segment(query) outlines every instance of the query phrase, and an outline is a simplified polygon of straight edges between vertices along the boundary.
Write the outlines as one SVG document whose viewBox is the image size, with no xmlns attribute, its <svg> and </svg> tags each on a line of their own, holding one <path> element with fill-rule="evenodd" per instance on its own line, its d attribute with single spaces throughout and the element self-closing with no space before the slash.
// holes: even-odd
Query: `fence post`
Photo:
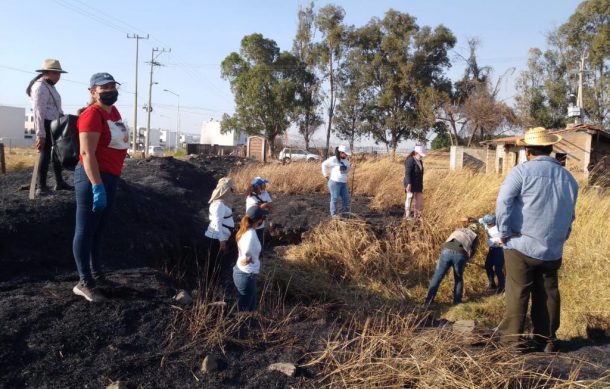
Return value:
<svg viewBox="0 0 610 389">
<path fill-rule="evenodd" d="M 2 143 L 0 143 L 0 170 L 2 174 L 6 174 L 6 163 L 4 149 L 4 144 Z"/>
</svg>

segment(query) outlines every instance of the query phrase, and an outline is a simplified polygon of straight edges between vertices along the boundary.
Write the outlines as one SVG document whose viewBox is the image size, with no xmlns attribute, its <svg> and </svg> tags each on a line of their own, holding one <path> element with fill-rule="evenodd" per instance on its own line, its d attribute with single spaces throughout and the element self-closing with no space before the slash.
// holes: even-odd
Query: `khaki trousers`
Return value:
<svg viewBox="0 0 610 389">
<path fill-rule="evenodd" d="M 531 294 L 531 309 L 530 313 L 533 326 L 534 341 L 543 342 L 556 340 L 556 332 L 560 325 L 560 295 L 558 285 L 558 270 L 561 265 L 561 259 L 552 261 L 544 261 L 527 256 L 516 250 L 505 249 L 504 253 L 506 270 L 506 287 L 505 291 L 506 311 L 503 319 L 498 328 L 502 342 L 518 342 L 523 334 L 528 304 Z"/>
</svg>

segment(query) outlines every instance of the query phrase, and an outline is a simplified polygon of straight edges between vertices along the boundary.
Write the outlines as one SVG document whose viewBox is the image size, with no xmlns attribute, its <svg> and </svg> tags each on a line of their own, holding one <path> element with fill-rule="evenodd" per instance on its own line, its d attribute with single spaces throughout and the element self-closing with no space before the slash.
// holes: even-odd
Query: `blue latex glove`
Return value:
<svg viewBox="0 0 610 389">
<path fill-rule="evenodd" d="M 92 207 L 93 212 L 101 211 L 107 207 L 107 198 L 105 188 L 103 184 L 95 184 L 92 186 L 93 198 L 93 209 Z"/>
</svg>

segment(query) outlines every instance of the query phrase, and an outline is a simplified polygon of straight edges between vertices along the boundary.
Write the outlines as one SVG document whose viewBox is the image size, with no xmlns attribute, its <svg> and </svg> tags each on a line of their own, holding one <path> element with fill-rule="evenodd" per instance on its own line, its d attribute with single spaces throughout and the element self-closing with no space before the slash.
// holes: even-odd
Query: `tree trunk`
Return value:
<svg viewBox="0 0 610 389">
<path fill-rule="evenodd" d="M 334 112 L 334 77 L 333 62 L 332 49 L 329 48 L 329 70 L 330 68 L 329 76 L 330 98 L 328 112 L 328 122 L 326 138 L 326 142 L 325 157 L 327 158 L 329 157 L 330 139 L 332 124 L 332 120 Z"/>
</svg>

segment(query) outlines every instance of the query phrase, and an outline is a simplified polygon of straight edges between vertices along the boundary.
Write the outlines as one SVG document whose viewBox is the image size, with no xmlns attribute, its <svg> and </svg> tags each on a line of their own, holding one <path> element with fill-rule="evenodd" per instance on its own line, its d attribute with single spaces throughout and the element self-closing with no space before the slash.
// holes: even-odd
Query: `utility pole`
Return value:
<svg viewBox="0 0 610 389">
<path fill-rule="evenodd" d="M 170 93 L 178 98 L 177 113 L 177 117 L 176 138 L 176 142 L 175 147 L 177 152 L 179 150 L 178 145 L 179 145 L 180 119 L 180 95 L 170 90 L 166 89 L 164 89 L 164 91 Z"/>
<path fill-rule="evenodd" d="M 137 123 L 138 103 L 138 65 L 139 43 L 139 39 L 149 39 L 149 34 L 146 35 L 146 37 L 140 36 L 137 34 L 133 34 L 133 36 L 127 35 L 127 39 L 136 39 L 136 46 L 135 69 L 135 92 L 134 103 L 133 126 L 132 149 L 134 153 L 136 152 L 137 142 L 139 135 L 138 127 Z"/>
<path fill-rule="evenodd" d="M 578 87 L 576 99 L 575 104 L 570 103 L 568 107 L 568 117 L 574 117 L 574 125 L 582 124 L 583 113 L 584 109 L 583 100 L 583 75 L 585 71 L 584 66 L 586 55 L 584 51 L 581 56 L 580 65 L 578 75 Z"/>
<path fill-rule="evenodd" d="M 150 78 L 149 89 L 148 104 L 146 108 L 148 114 L 147 117 L 147 128 L 145 136 L 145 141 L 144 148 L 145 156 L 148 157 L 149 153 L 148 148 L 149 150 L 150 125 L 150 119 L 152 108 L 152 96 L 153 76 L 153 72 L 154 66 L 161 66 L 161 64 L 155 61 L 161 54 L 167 52 L 171 52 L 171 49 L 166 50 L 166 49 L 153 48 L 151 57 L 150 66 Z M 158 53 L 155 57 L 155 55 L 158 51 Z"/>
</svg>

